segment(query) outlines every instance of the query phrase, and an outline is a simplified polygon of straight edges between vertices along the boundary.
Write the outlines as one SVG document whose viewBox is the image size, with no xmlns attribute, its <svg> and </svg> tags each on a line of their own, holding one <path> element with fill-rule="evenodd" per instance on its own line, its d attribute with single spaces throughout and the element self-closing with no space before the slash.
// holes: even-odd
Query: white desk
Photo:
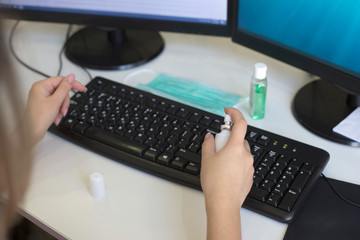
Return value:
<svg viewBox="0 0 360 240">
<path fill-rule="evenodd" d="M 73 239 L 175 239 L 206 239 L 206 218 L 202 192 L 178 185 L 131 168 L 74 145 L 48 132 L 45 138 L 36 148 L 32 180 L 25 201 L 21 208 L 24 215 L 58 237 Z M 264 120 L 254 121 L 244 112 L 245 117 L 250 125 L 265 129 L 324 149 L 330 153 L 331 157 L 324 173 L 329 177 L 360 184 L 360 177 L 357 172 L 360 168 L 360 150 L 327 141 L 305 130 L 294 118 L 291 112 L 291 101 L 297 90 L 310 81 L 310 75 L 297 69 L 231 42 L 229 38 L 170 33 L 163 33 L 166 45 L 162 54 L 148 64 L 135 69 L 124 71 L 91 71 L 93 76 L 101 76 L 121 82 L 129 74 L 142 69 L 150 69 L 160 72 L 205 82 L 221 89 L 235 91 L 243 96 L 247 96 L 254 63 L 261 61 L 269 66 L 268 74 L 269 82 L 266 115 Z M 23 60 L 51 75 L 55 75 L 58 68 L 58 54 L 63 42 L 67 25 L 29 22 L 22 22 L 17 30 L 14 40 L 15 50 Z M 247 210 L 241 209 L 243 239 L 282 239 L 288 226 Z M 103 200 L 95 200 L 90 196 L 88 188 L 88 175 L 95 170 L 104 173 L 108 197 Z M 21 84 L 22 97 L 26 95 L 32 83 L 43 78 L 23 67 L 14 60 L 14 66 Z M 75 73 L 79 81 L 86 84 L 89 80 L 84 71 L 64 58 L 63 74 Z M 7 34 L 13 22 L 7 21 Z"/>
</svg>

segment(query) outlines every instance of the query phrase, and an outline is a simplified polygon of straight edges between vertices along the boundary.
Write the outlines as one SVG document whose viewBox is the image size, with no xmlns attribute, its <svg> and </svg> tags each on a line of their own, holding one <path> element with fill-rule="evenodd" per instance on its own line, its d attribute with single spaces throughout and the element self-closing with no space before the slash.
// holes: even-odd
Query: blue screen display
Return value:
<svg viewBox="0 0 360 240">
<path fill-rule="evenodd" d="M 270 41 L 276 44 L 287 48 L 348 73 L 360 76 L 360 1 L 354 0 L 299 0 L 295 1 L 283 0 L 239 0 L 239 11 L 238 26 L 239 30 Z"/>
</svg>

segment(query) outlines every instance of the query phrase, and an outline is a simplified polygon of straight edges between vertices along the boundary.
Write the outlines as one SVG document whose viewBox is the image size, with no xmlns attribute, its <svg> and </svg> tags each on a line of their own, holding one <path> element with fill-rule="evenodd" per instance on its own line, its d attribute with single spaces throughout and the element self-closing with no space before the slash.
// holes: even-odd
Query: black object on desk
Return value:
<svg viewBox="0 0 360 240">
<path fill-rule="evenodd" d="M 323 177 L 320 177 L 316 182 L 312 191 L 308 199 L 303 206 L 301 210 L 291 224 L 289 224 L 284 240 L 298 240 L 324 239 L 328 240 L 335 239 L 344 239 L 348 240 L 355 239 L 360 239 L 360 208 L 354 206 L 342 200 L 333 190 Z M 360 201 L 360 186 L 332 179 L 329 179 L 330 183 L 335 187 L 337 191 L 347 199 L 354 202 L 359 203 Z"/>
</svg>

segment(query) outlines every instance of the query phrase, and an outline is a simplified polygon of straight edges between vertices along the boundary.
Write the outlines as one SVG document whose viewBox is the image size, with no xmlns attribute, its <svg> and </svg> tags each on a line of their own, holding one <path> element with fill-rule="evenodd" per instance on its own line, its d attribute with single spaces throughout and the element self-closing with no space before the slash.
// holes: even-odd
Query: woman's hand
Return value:
<svg viewBox="0 0 360 240">
<path fill-rule="evenodd" d="M 80 83 L 75 80 L 74 73 L 64 77 L 59 76 L 46 79 L 37 82 L 33 84 L 29 94 L 27 108 L 27 120 L 31 132 L 32 138 L 35 143 L 39 141 L 44 137 L 46 132 L 53 122 L 57 126 L 65 115 L 66 115 L 70 104 L 70 100 L 69 93 L 71 89 L 79 91 L 86 91 L 87 89 Z"/>
<path fill-rule="evenodd" d="M 219 152 L 215 153 L 215 141 L 213 135 L 208 133 L 205 137 L 202 147 L 201 183 L 205 198 L 206 210 L 208 218 L 208 239 L 241 239 L 240 214 L 240 209 L 252 185 L 254 171 L 253 164 L 253 158 L 250 152 L 250 148 L 248 142 L 244 139 L 247 128 L 247 124 L 241 113 L 237 109 L 231 108 L 226 108 L 225 112 L 230 115 L 234 123 L 231 135 L 227 143 Z"/>
</svg>

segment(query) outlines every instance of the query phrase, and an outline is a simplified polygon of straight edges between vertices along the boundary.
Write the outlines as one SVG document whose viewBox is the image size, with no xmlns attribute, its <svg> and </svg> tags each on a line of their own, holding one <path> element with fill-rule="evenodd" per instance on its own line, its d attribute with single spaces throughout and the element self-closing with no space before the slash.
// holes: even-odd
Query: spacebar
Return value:
<svg viewBox="0 0 360 240">
<path fill-rule="evenodd" d="M 117 135 L 110 133 L 106 132 L 103 130 L 92 126 L 87 129 L 84 134 L 86 136 L 108 145 L 135 155 L 140 156 L 143 154 L 146 149 L 146 146 L 141 145 L 134 142 L 132 142 L 127 139 Z"/>
</svg>

